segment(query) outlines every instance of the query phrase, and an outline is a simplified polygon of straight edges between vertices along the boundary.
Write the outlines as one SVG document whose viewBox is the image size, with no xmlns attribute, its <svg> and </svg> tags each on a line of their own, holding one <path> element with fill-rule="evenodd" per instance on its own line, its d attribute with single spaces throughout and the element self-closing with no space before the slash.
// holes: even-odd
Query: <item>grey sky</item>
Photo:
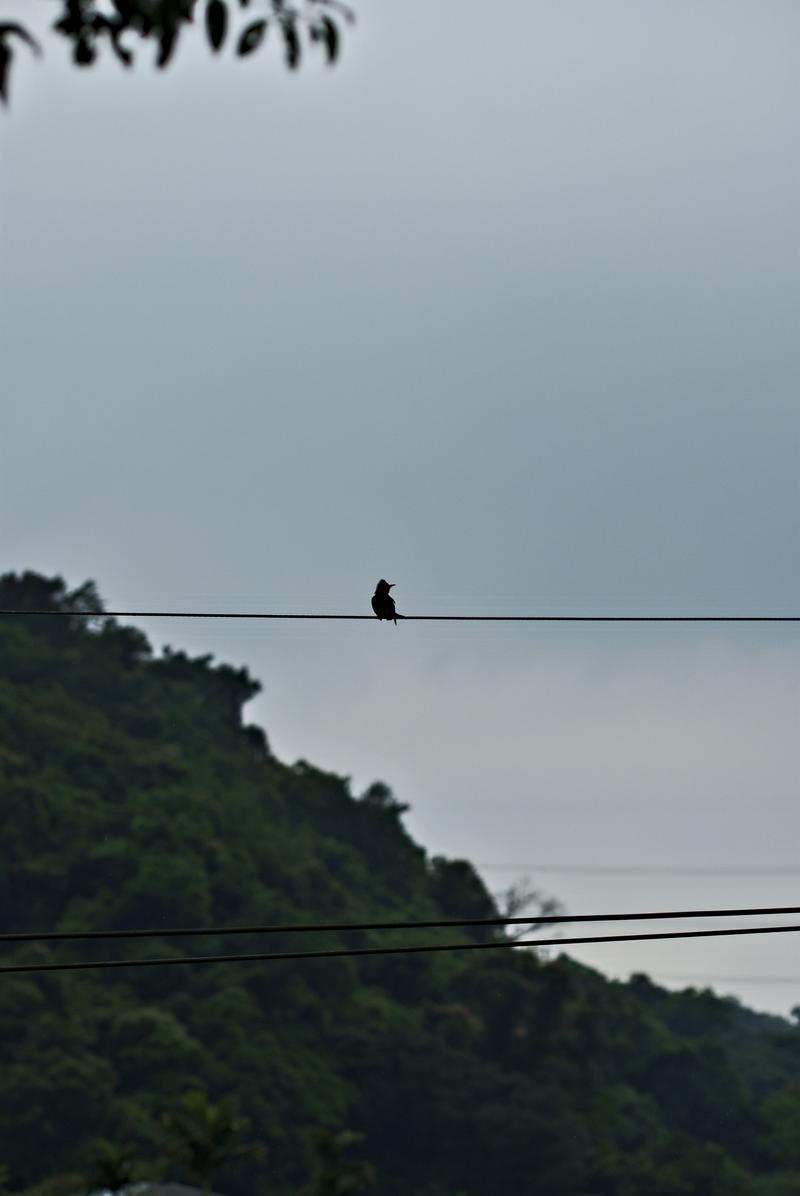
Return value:
<svg viewBox="0 0 800 1196">
<path fill-rule="evenodd" d="M 364 611 L 378 575 L 396 581 L 400 611 L 797 613 L 800 570 L 798 535 L 800 212 L 800 12 L 794 2 L 507 2 L 491 21 L 477 0 L 364 4 L 333 73 L 316 62 L 289 78 L 273 53 L 242 64 L 215 62 L 189 44 L 170 73 L 71 72 L 52 43 L 46 68 L 19 60 L 11 114 L 0 122 L 3 404 L 3 566 L 94 577 L 111 604 Z M 337 624 L 244 627 L 178 624 L 148 626 L 153 638 L 248 664 L 266 686 L 254 709 L 281 757 L 303 756 L 353 776 L 356 788 L 381 775 L 413 806 L 408 824 L 430 849 L 486 861 L 651 864 L 795 863 L 800 819 L 797 802 L 800 635 L 790 628 L 666 629 Z M 582 956 L 617 973 L 798 974 L 797 990 L 731 985 L 759 1006 L 784 1009 L 800 1001 L 800 962 L 792 939 L 599 950 Z M 796 901 L 792 879 L 550 876 L 539 879 L 572 910 Z"/>
</svg>

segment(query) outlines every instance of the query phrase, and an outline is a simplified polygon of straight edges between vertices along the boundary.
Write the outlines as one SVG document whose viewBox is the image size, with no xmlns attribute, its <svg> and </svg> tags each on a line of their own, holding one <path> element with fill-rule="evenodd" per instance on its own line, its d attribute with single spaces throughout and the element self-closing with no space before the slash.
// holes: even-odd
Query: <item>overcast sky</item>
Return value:
<svg viewBox="0 0 800 1196">
<path fill-rule="evenodd" d="M 276 47 L 243 63 L 215 60 L 189 42 L 170 72 L 73 71 L 53 40 L 43 66 L 19 55 L 10 112 L 0 120 L 0 335 L 3 361 L 1 566 L 95 579 L 110 606 L 365 612 L 378 576 L 397 582 L 397 607 L 410 613 L 798 613 L 799 573 L 800 351 L 800 10 L 794 0 L 571 0 L 508 0 L 490 14 L 479 0 L 358 0 L 358 20 L 333 71 L 314 59 L 296 76 L 283 71 Z M 493 890 L 526 873 L 572 911 L 798 903 L 797 875 L 539 872 L 544 865 L 652 867 L 800 866 L 800 632 L 791 626 L 457 625 L 148 623 L 151 638 L 247 665 L 265 684 L 251 710 L 284 760 L 301 757 L 351 776 L 356 791 L 380 776 L 412 807 L 407 825 L 429 850 L 517 868 L 483 872 Z M 754 939 L 594 948 L 580 955 L 613 975 L 714 978 L 758 1007 L 785 1010 L 800 1002 L 798 943 L 789 935 Z M 28 0 L 2 0 L 3 13 L 30 15 Z M 795 977 L 795 984 L 760 984 L 755 977 Z"/>
</svg>

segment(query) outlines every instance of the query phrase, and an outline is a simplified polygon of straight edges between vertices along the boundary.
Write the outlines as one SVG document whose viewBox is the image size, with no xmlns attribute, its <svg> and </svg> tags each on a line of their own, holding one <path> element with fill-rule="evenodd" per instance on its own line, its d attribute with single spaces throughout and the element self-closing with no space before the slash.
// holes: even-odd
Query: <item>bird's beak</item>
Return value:
<svg viewBox="0 0 800 1196">
<path fill-rule="evenodd" d="M 394 588 L 394 587 L 396 583 L 388 583 L 388 587 L 389 589 Z"/>
</svg>

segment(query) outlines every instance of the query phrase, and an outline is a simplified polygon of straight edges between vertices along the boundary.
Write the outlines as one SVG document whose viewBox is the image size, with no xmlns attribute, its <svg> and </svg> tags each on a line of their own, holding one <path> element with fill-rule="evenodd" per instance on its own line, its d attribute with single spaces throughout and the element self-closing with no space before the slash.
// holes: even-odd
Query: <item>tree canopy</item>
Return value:
<svg viewBox="0 0 800 1196">
<path fill-rule="evenodd" d="M 210 50 L 217 55 L 228 49 L 238 58 L 248 57 L 265 45 L 270 31 L 281 40 L 286 66 L 295 70 L 301 62 L 304 46 L 319 46 L 331 65 L 339 58 L 342 26 L 355 20 L 352 10 L 339 0 L 304 0 L 300 4 L 287 0 L 57 0 L 60 8 L 52 27 L 57 35 L 68 42 L 74 64 L 85 69 L 101 57 L 110 56 L 129 69 L 143 45 L 152 44 L 155 66 L 161 70 L 170 63 L 188 26 L 201 24 Z M 44 49 L 26 26 L 16 21 L 0 21 L 0 101 L 8 102 L 11 70 L 16 52 L 23 48 L 40 57 Z"/>
</svg>

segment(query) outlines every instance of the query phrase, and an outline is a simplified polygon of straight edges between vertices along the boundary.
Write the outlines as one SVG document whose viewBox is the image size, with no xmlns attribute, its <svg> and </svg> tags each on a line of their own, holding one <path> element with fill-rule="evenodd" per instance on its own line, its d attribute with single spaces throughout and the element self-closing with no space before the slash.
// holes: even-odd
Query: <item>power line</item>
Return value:
<svg viewBox="0 0 800 1196">
<path fill-rule="evenodd" d="M 317 951 L 304 951 L 224 955 L 162 957 L 142 959 L 3 965 L 0 969 L 0 974 L 100 970 L 136 967 L 171 966 L 222 963 L 291 961 L 317 959 L 412 954 L 554 946 L 562 947 L 571 945 L 716 937 L 796 932 L 800 930 L 800 925 L 782 926 L 742 927 L 713 930 L 683 931 L 601 936 L 589 936 L 561 939 L 523 940 L 515 941 L 507 940 L 484 943 L 459 943 L 385 947 L 347 948 Z"/>
<path fill-rule="evenodd" d="M 439 919 L 416 921 L 405 920 L 374 922 L 277 924 L 239 926 L 215 926 L 180 928 L 117 929 L 86 931 L 0 932 L 0 943 L 16 943 L 52 941 L 99 940 L 243 935 L 373 931 L 413 931 L 427 929 L 450 929 L 462 927 L 499 927 L 509 925 L 539 925 L 574 923 L 667 920 L 724 917 L 774 916 L 800 914 L 800 906 L 721 908 L 662 911 L 648 911 L 584 915 L 558 914 L 535 916 L 495 916 L 483 918 Z"/>
<path fill-rule="evenodd" d="M 403 621 L 514 622 L 623 623 L 800 623 L 799 615 L 403 615 Z M 361 614 L 236 612 L 204 611 L 96 611 L 1 609 L 0 616 L 41 616 L 72 617 L 93 619 L 112 618 L 254 619 L 259 620 L 314 620 L 375 621 L 375 615 Z"/>
<path fill-rule="evenodd" d="M 786 976 L 726 975 L 719 975 L 701 976 L 677 973 L 659 973 L 659 979 L 654 983 L 669 982 L 688 982 L 694 985 L 725 984 L 753 984 L 776 985 L 792 985 L 800 988 L 800 976 Z"/>
<path fill-rule="evenodd" d="M 665 865 L 565 864 L 477 863 L 475 867 L 487 871 L 593 874 L 624 875 L 650 875 L 654 874 L 671 875 L 795 875 L 800 873 L 800 865 L 725 865 L 715 866 Z"/>
</svg>

